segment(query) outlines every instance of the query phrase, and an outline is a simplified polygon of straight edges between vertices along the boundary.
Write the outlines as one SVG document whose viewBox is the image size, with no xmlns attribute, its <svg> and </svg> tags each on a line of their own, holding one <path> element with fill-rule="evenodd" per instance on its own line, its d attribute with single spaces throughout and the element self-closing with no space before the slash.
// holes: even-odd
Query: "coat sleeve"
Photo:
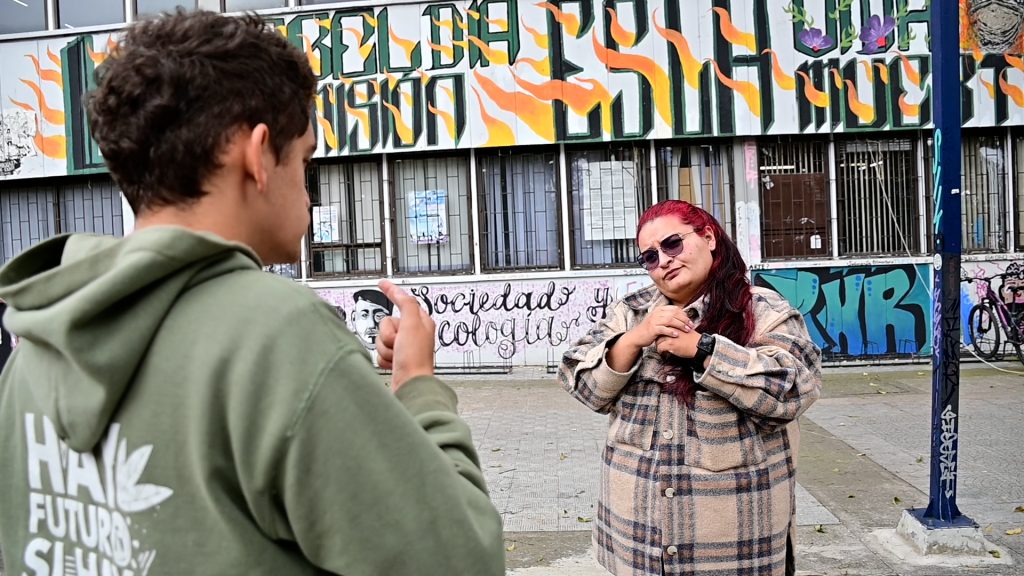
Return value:
<svg viewBox="0 0 1024 576">
<path fill-rule="evenodd" d="M 608 349 L 629 329 L 625 304 L 621 300 L 611 307 L 609 316 L 596 324 L 591 330 L 564 353 L 558 372 L 559 384 L 574 397 L 589 408 L 600 413 L 608 413 L 614 403 L 639 366 L 639 358 L 630 370 L 624 373 L 618 372 L 609 367 L 605 358 Z"/>
<path fill-rule="evenodd" d="M 310 392 L 288 433 L 279 488 L 280 533 L 297 543 L 303 554 L 324 571 L 350 576 L 392 574 L 412 575 L 463 574 L 498 576 L 504 575 L 504 551 L 501 518 L 490 500 L 468 425 L 456 414 L 457 395 L 436 377 L 413 378 L 392 395 L 362 351 L 341 352 L 324 370 L 318 384 Z"/>
<path fill-rule="evenodd" d="M 819 397 L 821 384 L 820 351 L 810 338 L 802 314 L 786 304 L 786 310 L 776 315 L 766 326 L 758 326 L 758 332 L 746 347 L 721 336 L 716 337 L 716 347 L 706 370 L 695 375 L 695 383 L 723 397 L 752 418 L 757 425 L 766 430 L 775 430 L 796 419 Z"/>
</svg>

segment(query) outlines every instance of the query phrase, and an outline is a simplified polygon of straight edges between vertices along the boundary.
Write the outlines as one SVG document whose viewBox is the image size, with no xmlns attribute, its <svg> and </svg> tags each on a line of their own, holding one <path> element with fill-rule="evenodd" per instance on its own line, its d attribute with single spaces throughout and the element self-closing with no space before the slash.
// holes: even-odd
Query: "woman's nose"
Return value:
<svg viewBox="0 0 1024 576">
<path fill-rule="evenodd" d="M 658 251 L 659 259 L 659 267 L 667 267 L 673 258 L 673 257 L 660 250 Z"/>
</svg>

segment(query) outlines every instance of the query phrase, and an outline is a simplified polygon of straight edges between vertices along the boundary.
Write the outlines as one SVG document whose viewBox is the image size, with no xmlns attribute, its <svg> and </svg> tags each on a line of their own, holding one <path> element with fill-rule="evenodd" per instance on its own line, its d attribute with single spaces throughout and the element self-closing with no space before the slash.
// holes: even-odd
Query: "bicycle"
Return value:
<svg viewBox="0 0 1024 576">
<path fill-rule="evenodd" d="M 997 275 L 989 277 L 965 278 L 961 280 L 971 283 L 978 281 L 984 283 L 984 291 L 978 303 L 970 309 L 968 317 L 968 329 L 971 340 L 971 346 L 979 357 L 985 360 L 1001 359 L 1004 347 L 1010 344 L 1014 349 L 1019 361 L 1024 365 L 1024 305 L 1015 304 L 1016 311 L 1012 311 L 991 287 L 991 281 L 1002 276 L 1005 280 L 1005 275 Z M 1016 300 L 1017 292 L 1024 291 L 1024 287 L 1015 286 L 1007 288 Z M 1005 342 L 1001 341 L 1005 334 Z"/>
</svg>

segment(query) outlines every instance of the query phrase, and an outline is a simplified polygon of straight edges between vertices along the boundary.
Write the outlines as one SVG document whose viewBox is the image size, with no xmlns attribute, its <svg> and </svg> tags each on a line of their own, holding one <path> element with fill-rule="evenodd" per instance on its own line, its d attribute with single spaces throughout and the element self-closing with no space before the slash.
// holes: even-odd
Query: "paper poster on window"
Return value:
<svg viewBox="0 0 1024 576">
<path fill-rule="evenodd" d="M 312 210 L 313 240 L 314 243 L 331 243 L 340 241 L 339 229 L 339 207 L 335 205 L 329 206 L 314 206 Z"/>
<path fill-rule="evenodd" d="M 447 243 L 449 236 L 447 220 L 447 190 L 442 190 L 414 191 L 408 195 L 408 213 L 407 217 L 410 241 L 415 244 L 438 244 Z"/>
<path fill-rule="evenodd" d="M 584 207 L 583 214 L 583 233 L 585 241 L 596 241 L 635 238 L 638 215 L 638 209 L 635 185 L 635 170 L 633 161 L 604 161 L 590 163 L 583 171 L 584 177 L 582 185 Z"/>
</svg>

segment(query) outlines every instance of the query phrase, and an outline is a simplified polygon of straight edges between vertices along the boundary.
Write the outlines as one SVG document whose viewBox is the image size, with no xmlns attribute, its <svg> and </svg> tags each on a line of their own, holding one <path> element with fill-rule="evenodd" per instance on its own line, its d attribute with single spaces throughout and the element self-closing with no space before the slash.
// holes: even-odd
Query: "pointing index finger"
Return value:
<svg viewBox="0 0 1024 576">
<path fill-rule="evenodd" d="M 416 299 L 404 289 L 387 280 L 381 280 L 378 284 L 379 289 L 384 293 L 384 295 L 398 307 L 402 315 L 418 312 L 419 308 L 419 304 Z"/>
</svg>

